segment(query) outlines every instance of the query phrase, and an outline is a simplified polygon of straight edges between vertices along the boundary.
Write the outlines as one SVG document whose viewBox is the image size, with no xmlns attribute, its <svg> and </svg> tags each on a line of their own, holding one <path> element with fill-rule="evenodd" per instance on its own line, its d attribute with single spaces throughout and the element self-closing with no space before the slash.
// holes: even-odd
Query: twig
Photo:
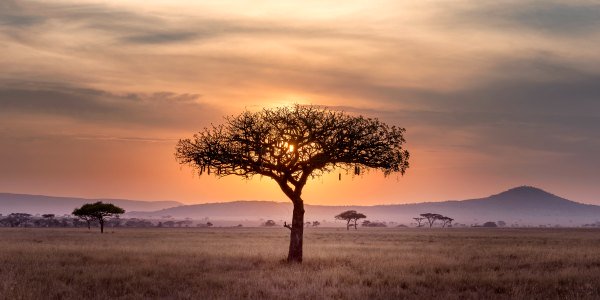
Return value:
<svg viewBox="0 0 600 300">
<path fill-rule="evenodd" d="M 284 225 L 283 226 L 291 230 L 292 230 L 292 227 L 284 221 Z"/>
</svg>

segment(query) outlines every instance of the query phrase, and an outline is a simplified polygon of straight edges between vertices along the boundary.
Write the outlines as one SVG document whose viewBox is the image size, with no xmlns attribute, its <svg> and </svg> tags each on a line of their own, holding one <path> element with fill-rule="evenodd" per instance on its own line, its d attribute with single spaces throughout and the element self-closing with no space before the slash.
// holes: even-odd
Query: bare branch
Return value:
<svg viewBox="0 0 600 300">
<path fill-rule="evenodd" d="M 283 227 L 285 227 L 291 230 L 292 230 L 292 226 L 288 224 L 284 221 L 284 223 Z"/>
</svg>

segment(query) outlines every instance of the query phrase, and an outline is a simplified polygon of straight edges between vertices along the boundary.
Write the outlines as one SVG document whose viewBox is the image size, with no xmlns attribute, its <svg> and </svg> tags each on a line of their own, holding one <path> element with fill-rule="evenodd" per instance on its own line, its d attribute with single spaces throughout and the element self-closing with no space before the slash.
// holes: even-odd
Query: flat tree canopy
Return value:
<svg viewBox="0 0 600 300">
<path fill-rule="evenodd" d="M 88 229 L 92 220 L 95 220 L 99 222 L 101 230 L 103 234 L 104 224 L 107 218 L 114 217 L 124 213 L 125 211 L 121 208 L 112 204 L 108 203 L 104 203 L 100 201 L 95 203 L 85 204 L 81 207 L 74 210 L 72 214 L 88 222 Z"/>
<path fill-rule="evenodd" d="M 245 111 L 239 115 L 226 118 L 225 123 L 207 128 L 194 135 L 192 139 L 183 139 L 178 142 L 175 155 L 179 163 L 190 165 L 198 170 L 201 175 L 205 173 L 221 177 L 231 175 L 236 175 L 248 178 L 257 175 L 269 177 L 275 180 L 285 194 L 294 204 L 292 226 L 285 225 L 291 230 L 288 261 L 302 262 L 302 242 L 304 219 L 304 211 L 302 191 L 308 179 L 339 168 L 353 170 L 356 175 L 364 169 L 378 169 L 386 175 L 396 172 L 403 174 L 408 167 L 409 153 L 402 146 L 405 141 L 403 128 L 388 125 L 375 119 L 352 115 L 315 106 L 296 106 L 266 109 L 256 112 Z"/>
<path fill-rule="evenodd" d="M 349 230 L 350 226 L 353 226 L 350 224 L 353 220 L 354 224 L 355 230 L 357 229 L 357 222 L 359 219 L 366 218 L 366 215 L 365 215 L 354 210 L 350 210 L 342 212 L 338 215 L 335 216 L 335 219 L 342 220 L 346 220 L 347 222 L 347 230 Z"/>
</svg>

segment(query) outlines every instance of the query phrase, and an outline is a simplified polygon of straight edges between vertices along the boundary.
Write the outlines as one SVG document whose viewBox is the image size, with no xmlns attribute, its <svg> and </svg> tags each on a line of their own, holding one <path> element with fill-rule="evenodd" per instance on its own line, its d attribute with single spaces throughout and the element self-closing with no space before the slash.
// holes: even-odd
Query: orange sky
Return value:
<svg viewBox="0 0 600 300">
<path fill-rule="evenodd" d="M 600 149 L 600 71 L 598 5 L 592 1 L 476 1 L 299 1 L 218 1 L 207 4 L 194 1 L 64 1 L 45 2 L 8 0 L 0 3 L 0 141 L 0 192 L 158 200 L 168 199 L 191 203 L 239 200 L 287 200 L 270 179 L 215 178 L 194 176 L 190 169 L 176 164 L 173 154 L 177 139 L 188 137 L 208 124 L 221 122 L 224 115 L 279 105 L 316 104 L 374 117 L 406 128 L 411 166 L 404 177 L 383 178 L 382 174 L 372 173 L 356 178 L 345 176 L 338 182 L 337 173 L 309 182 L 303 195 L 307 204 L 374 204 L 448 200 L 485 196 L 518 185 L 533 185 L 576 201 L 600 204 L 600 160 L 596 157 Z"/>
</svg>

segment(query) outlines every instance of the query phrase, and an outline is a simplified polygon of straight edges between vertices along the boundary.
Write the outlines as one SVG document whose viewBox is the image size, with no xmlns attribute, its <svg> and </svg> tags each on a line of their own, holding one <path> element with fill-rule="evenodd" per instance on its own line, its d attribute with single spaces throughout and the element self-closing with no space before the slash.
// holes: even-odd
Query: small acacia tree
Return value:
<svg viewBox="0 0 600 300">
<path fill-rule="evenodd" d="M 336 219 L 341 220 L 346 220 L 347 222 L 347 229 L 348 231 L 351 226 L 354 226 L 355 230 L 357 230 L 357 221 L 360 219 L 366 218 L 366 215 L 365 215 L 354 210 L 349 210 L 344 212 L 343 212 L 338 215 L 335 216 Z M 351 224 L 352 221 L 355 224 Z"/>
<path fill-rule="evenodd" d="M 381 170 L 386 175 L 396 172 L 404 173 L 408 165 L 409 154 L 402 146 L 405 141 L 403 134 L 406 130 L 393 126 L 389 126 L 376 119 L 355 116 L 314 106 L 296 106 L 265 109 L 258 112 L 244 112 L 239 115 L 226 118 L 225 124 L 215 125 L 198 133 L 191 139 L 183 139 L 178 142 L 175 155 L 179 163 L 190 165 L 198 170 L 200 175 L 205 173 L 220 176 L 236 175 L 248 178 L 256 175 L 269 177 L 276 181 L 283 192 L 293 203 L 292 225 L 284 224 L 291 230 L 288 257 L 288 262 L 302 262 L 302 254 L 304 219 L 304 208 L 302 192 L 309 178 L 319 176 L 336 168 L 351 170 L 357 175 L 364 169 L 369 168 Z"/>
<path fill-rule="evenodd" d="M 428 223 L 430 228 L 432 227 L 436 220 L 441 219 L 439 218 L 443 217 L 442 215 L 434 213 L 423 213 L 425 214 L 420 214 L 420 216 L 426 219 Z"/>
<path fill-rule="evenodd" d="M 447 226 L 451 226 L 454 219 L 446 216 L 443 216 L 439 218 L 443 223 L 442 224 L 442 228 L 446 227 Z"/>
<path fill-rule="evenodd" d="M 72 214 L 86 221 L 88 225 L 88 230 L 90 227 L 90 222 L 95 219 L 100 225 L 101 233 L 103 233 L 105 221 L 109 218 L 117 216 L 126 212 L 121 208 L 109 203 L 97 202 L 90 204 L 85 204 L 81 207 L 74 210 Z"/>
<path fill-rule="evenodd" d="M 415 217 L 417 218 L 413 218 L 417 223 L 417 227 L 421 227 L 423 226 L 422 222 L 427 218 L 421 217 Z"/>
</svg>

